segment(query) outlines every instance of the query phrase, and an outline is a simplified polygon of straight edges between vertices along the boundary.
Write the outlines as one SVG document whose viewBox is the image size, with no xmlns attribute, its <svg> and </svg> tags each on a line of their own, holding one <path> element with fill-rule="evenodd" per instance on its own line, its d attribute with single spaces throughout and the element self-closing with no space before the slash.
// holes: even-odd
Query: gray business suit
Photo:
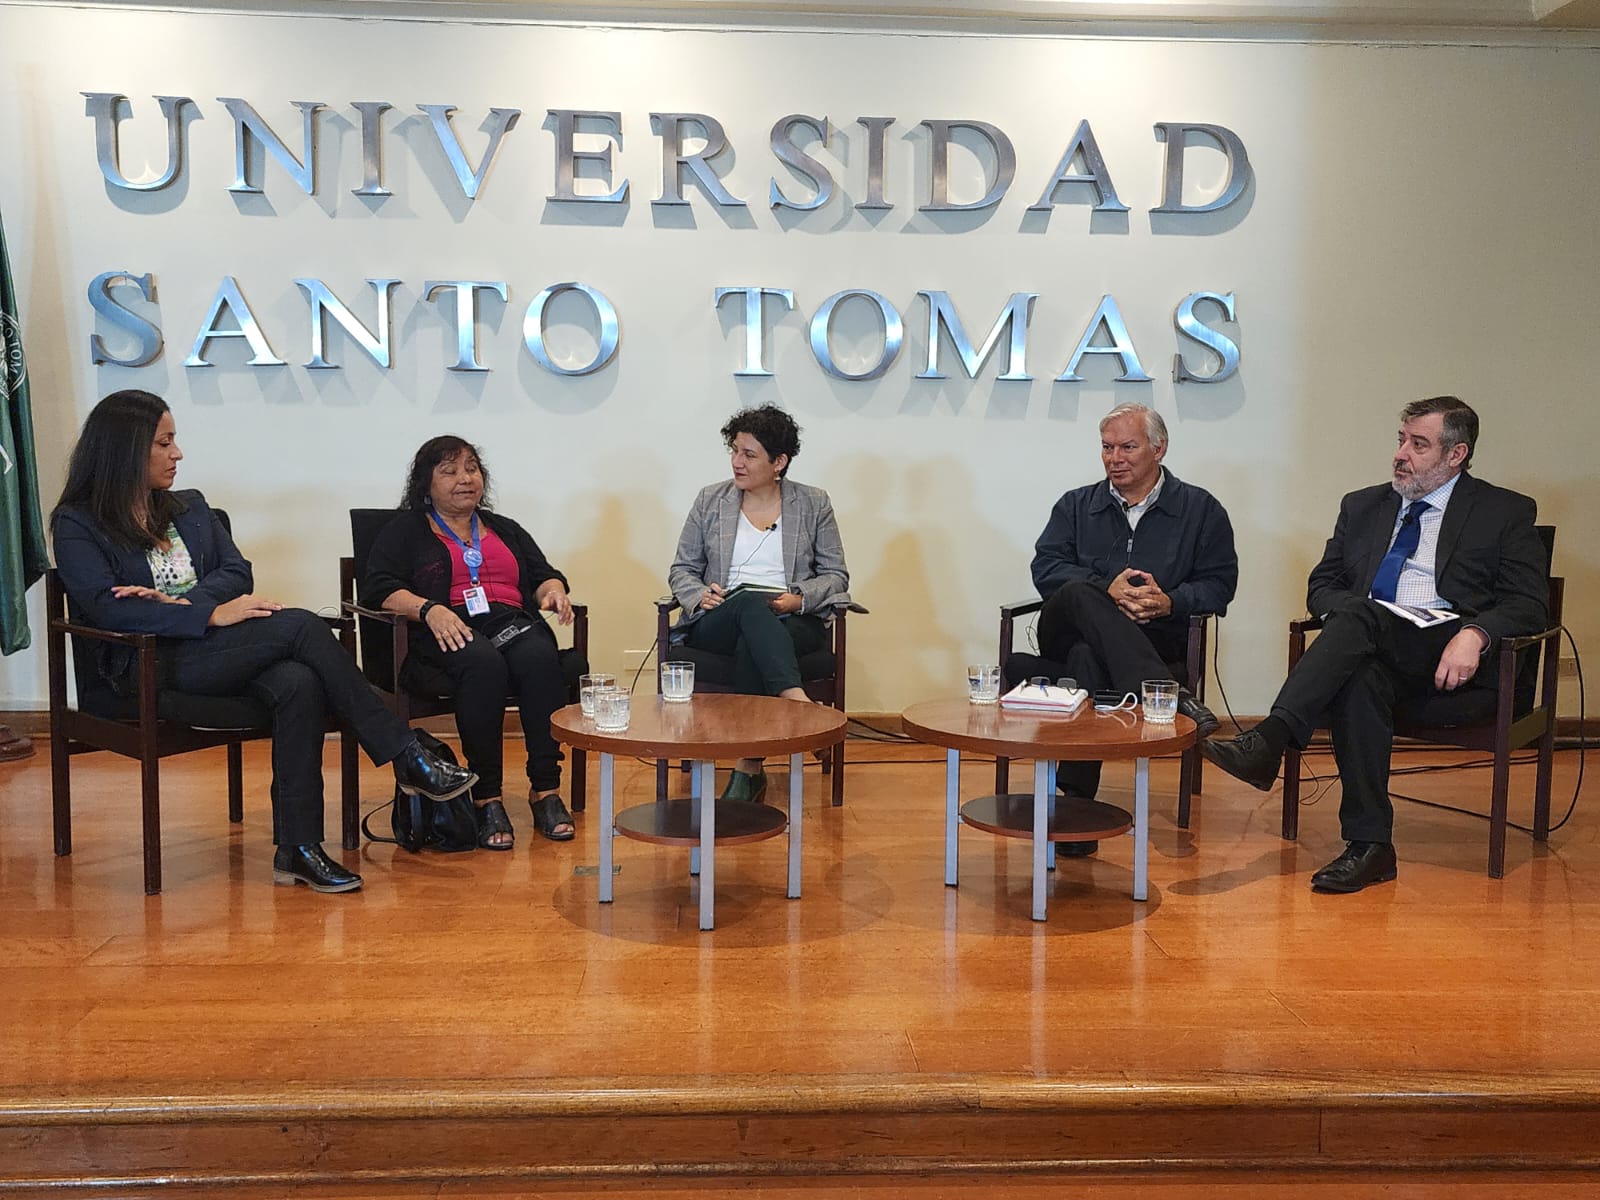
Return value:
<svg viewBox="0 0 1600 1200">
<path fill-rule="evenodd" d="M 732 480 L 706 487 L 699 493 L 684 526 L 668 576 L 669 586 L 683 609 L 673 640 L 714 654 L 734 657 L 734 685 L 742 693 L 776 695 L 801 684 L 799 658 L 825 645 L 825 623 L 837 607 L 850 605 L 848 576 L 841 539 L 828 496 L 823 490 L 787 481 L 781 483 L 781 524 L 785 578 L 789 590 L 802 598 L 801 612 L 780 619 L 760 594 L 744 594 L 706 611 L 699 606 L 710 583 L 728 587 L 743 496 Z"/>
<path fill-rule="evenodd" d="M 803 598 L 802 613 L 828 619 L 835 607 L 849 606 L 849 579 L 842 542 L 828 495 L 824 490 L 784 479 L 781 484 L 783 556 L 788 587 Z M 728 585 L 743 495 L 731 479 L 700 490 L 685 522 L 668 575 L 669 588 L 684 610 L 677 627 L 684 628 L 701 618 L 700 602 L 709 583 Z"/>
</svg>

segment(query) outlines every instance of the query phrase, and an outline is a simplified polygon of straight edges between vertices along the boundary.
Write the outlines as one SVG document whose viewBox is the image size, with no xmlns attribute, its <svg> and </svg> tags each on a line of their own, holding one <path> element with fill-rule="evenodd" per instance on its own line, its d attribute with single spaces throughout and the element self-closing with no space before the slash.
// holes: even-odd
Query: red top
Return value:
<svg viewBox="0 0 1600 1200">
<path fill-rule="evenodd" d="M 502 539 L 480 520 L 478 524 L 481 550 L 484 560 L 479 569 L 479 584 L 484 587 L 487 601 L 523 607 L 523 598 L 518 586 L 519 569 L 514 555 Z M 429 525 L 435 535 L 445 546 L 451 561 L 450 603 L 454 606 L 464 606 L 464 591 L 473 584 L 464 559 L 464 546 L 438 529 L 437 525 L 430 521 Z"/>
</svg>

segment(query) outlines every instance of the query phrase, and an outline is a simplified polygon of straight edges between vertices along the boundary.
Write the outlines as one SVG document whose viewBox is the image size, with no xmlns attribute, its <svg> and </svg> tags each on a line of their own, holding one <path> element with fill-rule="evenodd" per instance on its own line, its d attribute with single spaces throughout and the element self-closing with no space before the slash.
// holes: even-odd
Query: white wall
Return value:
<svg viewBox="0 0 1600 1200">
<path fill-rule="evenodd" d="M 852 709 L 890 710 L 955 686 L 964 661 L 993 655 L 996 603 L 1028 595 L 1031 546 L 1057 494 L 1098 474 L 1095 419 L 1121 399 L 1153 402 L 1173 425 L 1169 466 L 1222 498 L 1240 535 L 1241 594 L 1221 632 L 1223 678 L 1236 711 L 1263 712 L 1281 675 L 1284 634 L 1344 490 L 1384 479 L 1397 408 L 1409 399 L 1453 390 L 1477 406 L 1485 422 L 1477 473 L 1534 494 L 1561 531 L 1556 562 L 1579 597 L 1599 584 L 1588 360 L 1600 314 L 1599 160 L 1600 66 L 1594 49 L 616 29 L 110 11 L 0 6 L 0 201 L 27 333 L 38 443 L 51 503 L 81 416 L 106 391 L 139 385 L 168 397 L 187 457 L 179 479 L 229 507 L 262 591 L 311 607 L 332 604 L 348 506 L 392 502 L 415 444 L 447 429 L 483 442 L 504 510 L 528 525 L 592 607 L 598 663 L 644 645 L 682 515 L 696 489 L 727 471 L 716 427 L 743 403 L 782 401 L 806 429 L 794 477 L 828 488 L 840 516 L 857 596 L 875 612 L 853 628 Z M 1243 137 L 1257 176 L 1246 201 L 1177 233 L 1151 228 L 1163 164 L 1155 121 L 1214 121 Z M 1012 291 L 1039 292 L 1029 352 L 1034 383 L 996 382 L 997 358 L 975 380 L 921 381 L 925 287 L 949 291 L 978 338 Z M 928 168 L 921 119 L 976 118 L 1002 127 L 1017 144 L 1018 182 L 987 215 L 921 215 Z M 580 380 L 550 376 L 520 346 L 522 311 L 541 287 L 568 279 L 596 286 L 621 310 L 622 350 L 609 368 Z M 806 348 L 805 321 L 823 298 L 850 286 L 882 291 L 906 317 L 906 351 L 877 384 L 829 380 Z M 553 205 L 548 107 L 621 110 L 625 135 L 615 173 L 632 181 L 626 208 Z M 231 196 L 233 130 L 218 96 L 244 96 L 296 147 L 294 100 L 324 100 L 322 181 L 310 198 L 268 161 L 262 198 Z M 689 186 L 689 210 L 652 211 L 662 172 L 650 111 L 712 113 L 735 147 L 724 179 L 750 207 L 731 216 Z M 166 353 L 144 369 L 90 366 L 88 280 L 121 268 L 155 272 Z M 332 331 L 340 372 L 312 372 L 299 276 L 318 276 L 369 316 L 368 276 L 395 276 L 396 366 L 384 373 Z M 98 172 L 82 91 L 127 93 L 122 163 L 133 176 L 165 160 L 155 94 L 194 97 L 184 180 L 155 194 L 108 188 Z M 1237 379 L 1207 388 L 1171 383 L 1172 307 L 1190 290 L 1236 291 L 1243 366 Z M 795 111 L 833 118 L 839 193 L 822 212 L 775 214 L 766 204 L 770 176 L 803 193 L 765 149 L 771 123 Z M 1130 216 L 1111 221 L 1069 196 L 1047 221 L 1028 213 L 1081 117 L 1090 119 Z M 462 199 L 415 105 L 450 102 L 474 158 L 490 106 L 525 110 L 477 202 Z M 1080 386 L 1051 382 L 1105 292 L 1117 296 L 1154 384 L 1114 384 L 1104 363 Z M 208 371 L 181 365 L 222 276 L 235 275 L 286 367 L 249 368 L 236 344 L 213 343 Z M 710 302 L 717 285 L 793 287 L 800 311 L 772 321 L 769 381 L 736 380 L 743 330 Z M 488 303 L 480 331 L 487 376 L 453 375 L 454 334 L 422 282 L 468 277 L 509 281 L 510 304 Z M 385 148 L 389 201 L 361 200 L 356 100 L 392 102 Z M 864 115 L 892 115 L 887 214 L 863 214 Z M 0 708 L 43 705 L 43 652 L 37 648 L 0 663 Z M 960 151 L 951 160 L 958 198 L 976 195 L 976 159 Z M 592 333 L 567 311 L 554 334 L 581 353 Z M 1593 606 L 1568 614 L 1581 645 L 1595 645 Z M 853 345 L 865 325 L 844 321 L 840 345 Z"/>
</svg>

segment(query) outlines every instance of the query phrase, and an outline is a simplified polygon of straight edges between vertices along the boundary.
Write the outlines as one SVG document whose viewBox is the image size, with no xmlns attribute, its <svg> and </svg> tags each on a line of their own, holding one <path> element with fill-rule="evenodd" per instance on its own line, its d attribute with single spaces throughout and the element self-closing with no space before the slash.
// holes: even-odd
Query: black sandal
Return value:
<svg viewBox="0 0 1600 1200">
<path fill-rule="evenodd" d="M 476 806 L 477 832 L 477 845 L 481 848 L 493 851 L 508 851 L 513 848 L 514 840 L 498 843 L 489 840 L 496 834 L 515 834 L 507 812 L 499 797 Z"/>
<path fill-rule="evenodd" d="M 535 826 L 539 833 L 549 840 L 560 841 L 572 840 L 576 833 L 574 820 L 559 794 L 551 793 L 537 798 L 530 797 L 530 805 Z M 570 827 L 564 831 L 558 832 L 558 827 L 564 824 Z"/>
</svg>

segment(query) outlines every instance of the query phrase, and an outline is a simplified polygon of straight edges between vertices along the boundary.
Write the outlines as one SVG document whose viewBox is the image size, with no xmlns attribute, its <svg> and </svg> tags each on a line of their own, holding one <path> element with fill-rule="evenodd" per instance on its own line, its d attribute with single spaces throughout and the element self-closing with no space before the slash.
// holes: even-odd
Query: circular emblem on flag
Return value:
<svg viewBox="0 0 1600 1200">
<path fill-rule="evenodd" d="M 0 311 L 0 392 L 8 393 L 20 390 L 25 374 L 25 367 L 20 326 L 16 320 Z"/>
</svg>

